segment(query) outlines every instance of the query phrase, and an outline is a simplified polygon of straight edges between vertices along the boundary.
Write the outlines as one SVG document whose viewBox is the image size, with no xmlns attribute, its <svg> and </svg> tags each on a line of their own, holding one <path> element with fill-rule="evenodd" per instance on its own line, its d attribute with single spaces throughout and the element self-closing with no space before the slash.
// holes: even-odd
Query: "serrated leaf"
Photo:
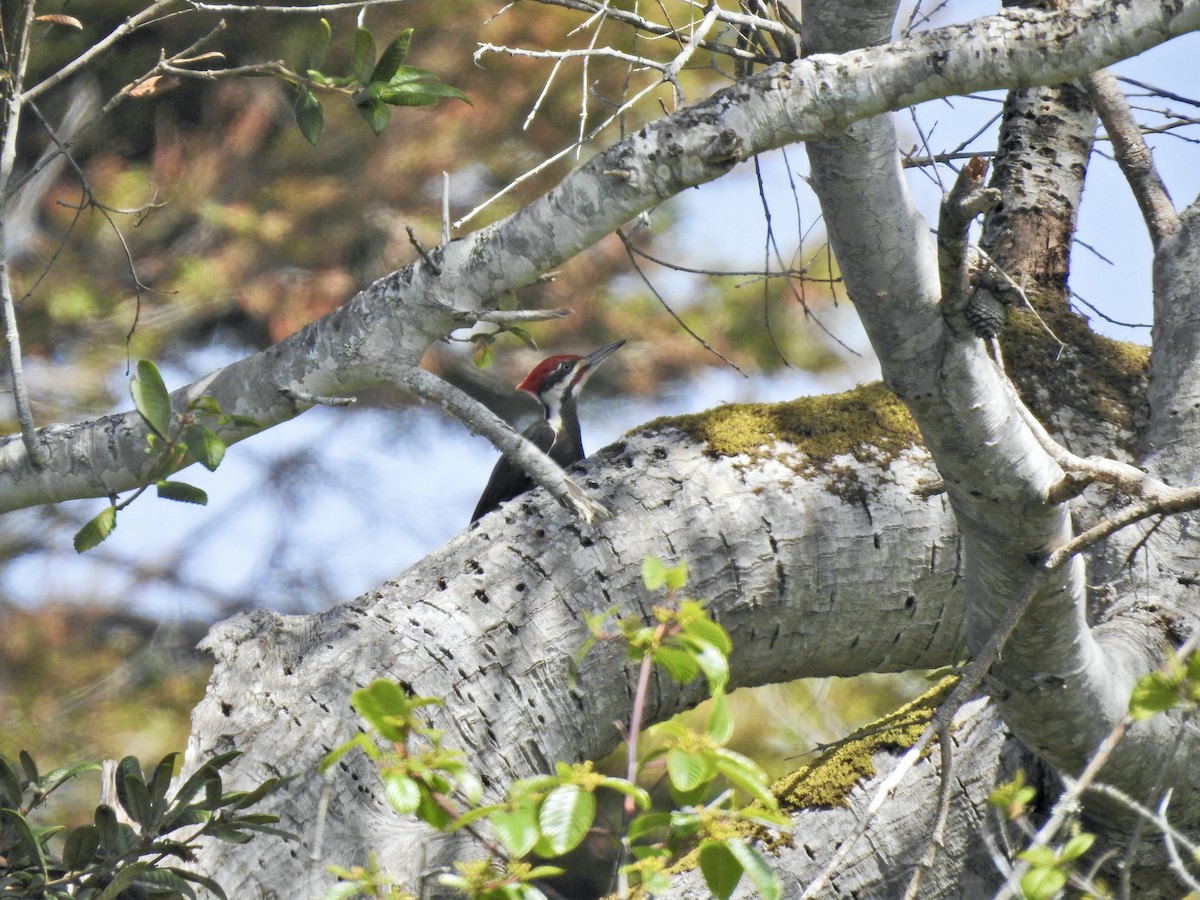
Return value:
<svg viewBox="0 0 1200 900">
<path fill-rule="evenodd" d="M 594 795 L 575 785 L 568 784 L 557 787 L 546 796 L 538 810 L 538 824 L 546 844 L 555 856 L 564 854 L 578 845 L 586 835 L 594 820 L 596 803 Z"/>
<path fill-rule="evenodd" d="M 223 459 L 228 445 L 214 432 L 206 426 L 194 422 L 185 428 L 182 435 L 182 440 L 190 457 L 211 471 L 215 470 Z"/>
<path fill-rule="evenodd" d="M 1161 672 L 1152 672 L 1138 679 L 1130 699 L 1129 713 L 1134 720 L 1140 720 L 1170 709 L 1179 703 L 1181 699 L 1179 681 Z"/>
<path fill-rule="evenodd" d="M 637 816 L 631 821 L 626 833 L 627 838 L 631 843 L 653 832 L 659 831 L 670 827 L 672 817 L 669 812 L 649 812 Z"/>
<path fill-rule="evenodd" d="M 666 585 L 669 590 L 677 590 L 683 587 L 686 582 L 686 577 L 687 571 L 685 562 L 682 561 L 675 566 L 667 569 L 666 576 Z"/>
<path fill-rule="evenodd" d="M 383 776 L 384 794 L 389 803 L 396 812 L 405 815 L 415 812 L 421 801 L 421 790 L 418 783 L 406 775 L 391 774 Z"/>
<path fill-rule="evenodd" d="M 68 835 L 63 847 L 62 858 L 64 865 L 71 871 L 80 871 L 90 864 L 96 857 L 100 842 L 99 832 L 94 824 L 86 824 L 73 829 Z"/>
<path fill-rule="evenodd" d="M 370 75 L 369 82 L 387 82 L 391 80 L 401 65 L 408 52 L 413 32 L 411 27 L 401 32 L 390 42 L 381 55 Z"/>
<path fill-rule="evenodd" d="M 732 651 L 732 642 L 726 630 L 719 624 L 706 617 L 696 617 L 688 620 L 683 629 L 684 634 L 712 645 L 727 655 Z"/>
<path fill-rule="evenodd" d="M 666 758 L 666 768 L 672 784 L 681 791 L 691 791 L 710 781 L 715 776 L 717 769 L 715 762 L 705 754 L 688 752 L 676 747 L 668 751 Z"/>
<path fill-rule="evenodd" d="M 203 490 L 188 483 L 160 480 L 156 485 L 158 496 L 164 499 L 201 505 L 207 505 L 209 495 Z"/>
<path fill-rule="evenodd" d="M 1092 846 L 1096 838 L 1094 834 L 1083 832 L 1072 837 L 1063 847 L 1060 853 L 1060 858 L 1065 861 L 1073 860 L 1085 854 Z"/>
<path fill-rule="evenodd" d="M 378 99 L 370 98 L 357 105 L 358 111 L 377 136 L 382 133 L 390 117 L 390 111 L 385 103 Z"/>
<path fill-rule="evenodd" d="M 683 684 L 690 682 L 695 678 L 699 670 L 699 666 L 696 656 L 691 650 L 674 647 L 657 647 L 652 650 L 650 655 L 654 663 L 662 667 L 671 679 L 678 683 Z"/>
<path fill-rule="evenodd" d="M 294 113 L 297 124 L 303 136 L 311 145 L 316 146 L 322 137 L 325 124 L 323 109 L 319 100 L 311 91 L 304 87 L 300 87 L 294 104 Z"/>
<path fill-rule="evenodd" d="M 654 556 L 648 556 L 643 559 L 642 568 L 642 581 L 648 591 L 657 591 L 666 584 L 667 574 L 667 568 L 663 562 Z"/>
<path fill-rule="evenodd" d="M 351 62 L 351 73 L 362 85 L 371 82 L 370 74 L 374 67 L 375 61 L 375 45 L 373 36 L 366 28 L 358 27 L 355 33 Z"/>
<path fill-rule="evenodd" d="M 724 691 L 720 690 L 713 692 L 709 720 L 705 732 L 712 742 L 718 745 L 724 744 L 732 737 L 734 726 Z"/>
<path fill-rule="evenodd" d="M 1028 863 L 1033 867 L 1053 867 L 1058 863 L 1058 858 L 1053 848 L 1044 847 L 1036 847 L 1025 850 L 1017 854 L 1019 858 Z"/>
<path fill-rule="evenodd" d="M 725 844 L 717 841 L 705 841 L 701 846 L 699 852 L 700 867 L 709 891 L 720 900 L 727 900 L 732 894 L 743 874 L 743 866 Z"/>
<path fill-rule="evenodd" d="M 695 660 L 705 675 L 710 691 L 714 693 L 723 689 L 729 679 L 728 657 L 716 647 L 706 642 L 691 641 L 695 650 Z"/>
<path fill-rule="evenodd" d="M 377 679 L 367 687 L 353 692 L 351 696 L 351 705 L 373 730 L 377 731 L 385 740 L 394 743 L 402 742 L 405 738 L 404 724 L 411 717 L 412 707 L 402 688 L 394 682 L 384 679 Z"/>
<path fill-rule="evenodd" d="M 747 757 L 724 748 L 712 751 L 718 771 L 733 785 L 768 807 L 775 807 L 777 802 L 767 786 L 768 779 L 765 772 L 755 763 Z"/>
<path fill-rule="evenodd" d="M 167 437 L 172 416 L 170 398 L 160 373 L 154 363 L 148 360 L 138 360 L 135 374 L 130 378 L 130 392 L 136 409 L 149 426 L 160 436 Z"/>
<path fill-rule="evenodd" d="M 1023 897 L 1027 900 L 1050 900 L 1066 885 L 1067 875 L 1056 868 L 1045 867 L 1031 869 L 1022 878 L 1020 884 Z"/>
<path fill-rule="evenodd" d="M 73 545 L 76 552 L 82 553 L 100 544 L 112 533 L 116 525 L 116 507 L 110 505 L 81 528 L 74 536 Z"/>
<path fill-rule="evenodd" d="M 522 806 L 514 810 L 497 812 L 489 818 L 496 837 L 513 858 L 523 857 L 531 852 L 539 837 L 537 815 L 532 807 Z"/>
<path fill-rule="evenodd" d="M 725 845 L 737 860 L 763 900 L 780 900 L 782 893 L 782 882 L 778 875 L 761 854 L 754 848 L 747 844 L 739 838 L 733 837 L 725 839 Z"/>
</svg>

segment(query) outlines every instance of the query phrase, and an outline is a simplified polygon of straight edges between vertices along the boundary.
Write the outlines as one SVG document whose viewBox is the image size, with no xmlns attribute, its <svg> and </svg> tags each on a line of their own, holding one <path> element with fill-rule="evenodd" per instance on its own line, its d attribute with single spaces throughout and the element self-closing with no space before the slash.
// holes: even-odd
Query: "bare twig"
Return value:
<svg viewBox="0 0 1200 900">
<path fill-rule="evenodd" d="M 952 741 L 949 726 L 945 724 L 938 733 L 941 755 L 940 788 L 937 815 L 926 849 L 913 874 L 904 896 L 904 900 L 917 900 L 921 882 L 925 872 L 931 869 L 940 848 L 944 847 L 944 836 L 949 816 L 953 784 L 953 762 Z"/>
<path fill-rule="evenodd" d="M 412 365 L 398 365 L 395 373 L 394 382 L 419 397 L 436 403 L 467 426 L 472 432 L 482 434 L 523 468 L 537 484 L 546 488 L 553 496 L 587 522 L 611 518 L 611 513 L 571 481 L 564 471 L 540 450 L 482 404 L 431 373 Z"/>
<path fill-rule="evenodd" d="M 1115 158 L 1131 188 L 1147 226 L 1153 244 L 1156 248 L 1165 237 L 1175 230 L 1178 223 L 1178 215 L 1154 163 L 1152 153 L 1142 137 L 1141 131 L 1115 78 L 1109 70 L 1102 69 L 1087 76 L 1084 80 L 1090 99 L 1106 130 L 1113 147 Z"/>
</svg>

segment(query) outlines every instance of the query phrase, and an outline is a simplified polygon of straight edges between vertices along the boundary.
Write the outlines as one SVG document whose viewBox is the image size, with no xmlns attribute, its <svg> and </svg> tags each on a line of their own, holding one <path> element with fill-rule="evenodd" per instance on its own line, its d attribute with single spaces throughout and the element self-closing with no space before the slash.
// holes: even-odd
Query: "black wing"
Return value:
<svg viewBox="0 0 1200 900">
<path fill-rule="evenodd" d="M 503 503 L 525 492 L 533 486 L 533 482 L 521 467 L 510 459 L 507 455 L 503 455 L 494 468 L 490 478 L 478 502 L 471 519 L 472 523 L 497 508 Z M 523 436 L 532 442 L 544 452 L 548 452 L 553 444 L 555 436 L 548 422 L 542 419 L 533 423 L 522 432 Z"/>
</svg>

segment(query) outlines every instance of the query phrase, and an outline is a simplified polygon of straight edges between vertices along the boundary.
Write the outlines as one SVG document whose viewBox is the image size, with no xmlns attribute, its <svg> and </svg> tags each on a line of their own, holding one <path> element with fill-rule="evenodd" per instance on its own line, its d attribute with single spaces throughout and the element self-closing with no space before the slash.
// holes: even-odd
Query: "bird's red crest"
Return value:
<svg viewBox="0 0 1200 900">
<path fill-rule="evenodd" d="M 546 377 L 558 367 L 561 363 L 578 361 L 581 357 L 577 355 L 564 354 L 552 356 L 538 363 L 521 382 L 516 385 L 517 389 L 526 391 L 536 395 Z"/>
</svg>

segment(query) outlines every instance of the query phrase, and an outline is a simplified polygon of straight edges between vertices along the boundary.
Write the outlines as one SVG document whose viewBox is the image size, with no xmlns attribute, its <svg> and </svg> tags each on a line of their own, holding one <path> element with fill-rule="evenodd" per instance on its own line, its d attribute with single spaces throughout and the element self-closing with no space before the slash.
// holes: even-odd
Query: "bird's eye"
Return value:
<svg viewBox="0 0 1200 900">
<path fill-rule="evenodd" d="M 559 371 L 565 371 L 569 369 L 571 365 L 569 361 L 564 361 L 559 363 L 558 367 L 557 367 Z"/>
</svg>

